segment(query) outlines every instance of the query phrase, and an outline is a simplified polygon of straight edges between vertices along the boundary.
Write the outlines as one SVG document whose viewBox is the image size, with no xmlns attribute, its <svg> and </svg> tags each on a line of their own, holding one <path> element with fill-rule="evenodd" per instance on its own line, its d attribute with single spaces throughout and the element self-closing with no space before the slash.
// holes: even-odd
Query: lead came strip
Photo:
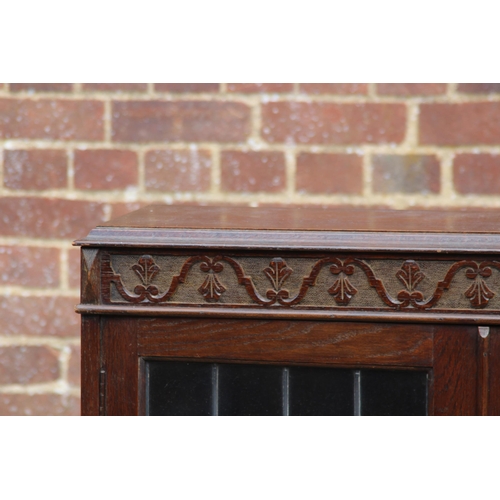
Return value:
<svg viewBox="0 0 500 500">
<path fill-rule="evenodd" d="M 284 367 L 283 372 L 283 416 L 289 416 L 289 409 L 290 403 L 289 392 L 289 369 Z"/>
<path fill-rule="evenodd" d="M 354 373 L 354 389 L 353 393 L 354 397 L 354 416 L 361 416 L 361 371 L 357 369 Z"/>
<path fill-rule="evenodd" d="M 219 368 L 218 364 L 213 364 L 212 367 L 212 416 L 218 416 L 219 410 L 218 406 L 219 404 Z"/>
</svg>

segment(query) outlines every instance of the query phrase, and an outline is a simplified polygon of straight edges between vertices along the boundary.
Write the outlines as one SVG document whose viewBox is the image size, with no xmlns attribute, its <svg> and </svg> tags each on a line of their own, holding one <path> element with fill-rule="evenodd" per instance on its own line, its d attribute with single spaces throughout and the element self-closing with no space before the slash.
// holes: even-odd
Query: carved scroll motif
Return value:
<svg viewBox="0 0 500 500">
<path fill-rule="evenodd" d="M 213 257 L 200 255 L 187 258 L 177 275 L 173 276 L 167 290 L 161 292 L 153 281 L 162 271 L 151 255 L 142 255 L 131 268 L 142 282 L 134 286 L 133 294 L 126 288 L 120 275 L 114 272 L 109 254 L 104 254 L 102 261 L 103 292 L 105 296 L 110 296 L 110 286 L 114 285 L 119 295 L 127 302 L 160 304 L 170 301 L 179 286 L 184 283 L 192 267 L 199 263 L 201 271 L 208 274 L 197 290 L 208 303 L 217 303 L 227 289 L 218 276 L 225 268 L 230 268 L 235 273 L 239 286 L 242 286 L 255 305 L 262 306 L 280 306 L 291 307 L 300 304 L 311 287 L 315 286 L 320 272 L 326 265 L 330 265 L 330 272 L 336 278 L 326 291 L 332 297 L 338 308 L 349 306 L 354 296 L 363 293 L 353 285 L 349 278 L 360 273 L 388 308 L 400 311 L 424 311 L 435 307 L 443 295 L 450 287 L 459 270 L 465 269 L 465 277 L 473 282 L 461 294 L 470 301 L 472 308 L 485 308 L 496 294 L 485 281 L 491 277 L 493 268 L 500 271 L 500 262 L 494 261 L 477 262 L 470 260 L 461 260 L 451 265 L 443 279 L 437 283 L 433 293 L 425 298 L 423 292 L 417 288 L 426 277 L 416 260 L 405 260 L 394 275 L 404 287 L 398 291 L 395 297 L 389 293 L 382 279 L 377 276 L 369 263 L 356 257 L 347 257 L 343 261 L 336 257 L 326 257 L 312 262 L 311 272 L 303 278 L 297 293 L 293 294 L 284 286 L 294 270 L 280 257 L 273 257 L 261 271 L 269 280 L 271 287 L 261 294 L 253 282 L 252 277 L 247 275 L 242 266 L 235 258 L 221 255 Z"/>
</svg>

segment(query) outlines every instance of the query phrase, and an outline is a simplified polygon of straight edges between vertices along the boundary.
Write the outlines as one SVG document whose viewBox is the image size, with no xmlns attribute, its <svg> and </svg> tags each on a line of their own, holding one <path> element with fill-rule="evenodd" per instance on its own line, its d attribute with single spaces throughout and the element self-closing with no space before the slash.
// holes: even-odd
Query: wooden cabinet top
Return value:
<svg viewBox="0 0 500 500">
<path fill-rule="evenodd" d="M 346 250 L 357 251 L 493 253 L 500 250 L 500 211 L 473 209 L 408 210 L 402 211 L 386 209 L 319 207 L 246 207 L 182 206 L 152 205 L 115 219 L 92 230 L 86 238 L 75 243 L 82 246 L 122 246 L 137 247 L 266 249 L 295 250 Z"/>
</svg>

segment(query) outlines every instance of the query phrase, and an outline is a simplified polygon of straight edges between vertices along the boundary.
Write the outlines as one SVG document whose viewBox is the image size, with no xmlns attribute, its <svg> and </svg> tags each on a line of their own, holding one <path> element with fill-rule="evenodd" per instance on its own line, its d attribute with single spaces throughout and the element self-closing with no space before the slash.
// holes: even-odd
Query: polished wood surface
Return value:
<svg viewBox="0 0 500 500">
<path fill-rule="evenodd" d="M 460 327 L 444 326 L 434 336 L 434 354 L 432 396 L 432 414 L 439 416 L 466 416 L 477 415 L 477 392 L 478 358 L 477 354 L 479 339 L 478 330 L 474 327 Z"/>
<path fill-rule="evenodd" d="M 308 207 L 221 207 L 152 205 L 113 220 L 92 230 L 87 237 L 74 243 L 86 247 L 115 247 L 229 249 L 260 249 L 380 251 L 404 252 L 411 251 L 429 252 L 494 253 L 500 248 L 500 227 L 498 223 L 498 212 L 485 210 L 426 210 L 400 211 L 365 208 L 359 209 Z"/>
<path fill-rule="evenodd" d="M 165 319 L 154 318 L 136 321 L 138 336 L 138 355 L 143 356 L 161 356 L 232 361 L 288 362 L 329 366 L 344 365 L 427 367 L 432 366 L 432 337 L 436 327 L 413 326 L 411 335 L 405 335 L 409 325 L 389 325 L 378 324 L 315 322 L 309 321 L 221 320 Z"/>
<path fill-rule="evenodd" d="M 498 212 L 470 208 L 457 210 L 406 210 L 402 211 L 386 209 L 319 207 L 312 206 L 304 207 L 245 207 L 185 206 L 151 205 L 105 223 L 101 227 L 207 229 L 221 230 L 225 229 L 297 231 L 357 231 L 380 232 L 428 232 L 451 233 L 500 233 L 498 221 Z"/>
<path fill-rule="evenodd" d="M 103 322 L 102 330 L 103 336 L 102 344 L 103 354 L 103 363 L 102 370 L 104 377 L 103 383 L 104 389 L 104 404 L 101 405 L 103 414 L 112 416 L 129 415 L 137 415 L 139 408 L 139 358 L 137 354 L 137 332 L 135 324 L 124 317 L 106 318 Z"/>
<path fill-rule="evenodd" d="M 101 319 L 97 316 L 82 316 L 81 359 L 81 408 L 83 416 L 96 416 L 100 414 L 100 374 L 101 370 L 100 347 L 100 325 Z"/>
</svg>

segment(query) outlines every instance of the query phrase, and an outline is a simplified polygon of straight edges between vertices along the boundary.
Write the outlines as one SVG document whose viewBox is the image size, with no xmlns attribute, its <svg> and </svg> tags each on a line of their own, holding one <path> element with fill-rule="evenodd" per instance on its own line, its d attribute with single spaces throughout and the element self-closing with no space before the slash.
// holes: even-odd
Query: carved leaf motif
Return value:
<svg viewBox="0 0 500 500">
<path fill-rule="evenodd" d="M 207 276 L 203 284 L 199 287 L 198 291 L 204 296 L 207 301 L 219 301 L 220 297 L 227 289 L 221 284 L 216 275 L 210 272 Z"/>
<path fill-rule="evenodd" d="M 465 295 L 471 302 L 474 307 L 482 308 L 486 306 L 491 299 L 495 296 L 495 293 L 489 289 L 483 279 L 477 278 L 471 286 L 465 293 Z"/>
<path fill-rule="evenodd" d="M 403 283 L 411 293 L 417 286 L 425 277 L 419 266 L 415 261 L 411 260 L 407 260 L 402 266 L 400 270 L 396 274 L 397 278 Z"/>
<path fill-rule="evenodd" d="M 279 291 L 283 285 L 286 279 L 290 276 L 293 271 L 286 263 L 282 258 L 273 258 L 268 267 L 263 270 L 265 274 L 271 282 L 273 286 L 274 290 Z"/>
<path fill-rule="evenodd" d="M 160 269 L 156 264 L 153 259 L 150 255 L 143 255 L 138 261 L 132 268 L 140 278 L 143 284 L 147 286 L 151 283 L 153 279 L 160 270 Z"/>
<path fill-rule="evenodd" d="M 328 290 L 328 291 L 334 298 L 338 305 L 348 305 L 353 296 L 357 293 L 357 289 L 350 283 L 347 277 L 341 276 L 334 283 Z"/>
</svg>

